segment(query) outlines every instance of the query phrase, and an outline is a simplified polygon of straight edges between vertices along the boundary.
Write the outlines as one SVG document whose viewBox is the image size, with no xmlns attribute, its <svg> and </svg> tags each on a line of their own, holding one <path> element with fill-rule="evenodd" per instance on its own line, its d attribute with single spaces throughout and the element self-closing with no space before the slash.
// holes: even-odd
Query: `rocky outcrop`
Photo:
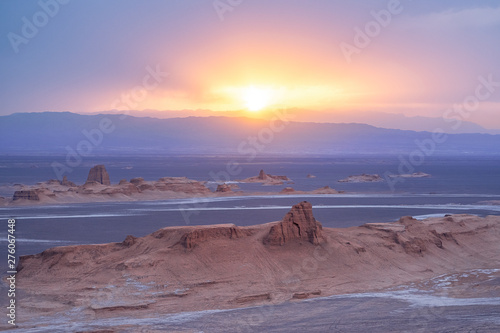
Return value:
<svg viewBox="0 0 500 333">
<path fill-rule="evenodd" d="M 329 187 L 330 186 L 324 186 L 324 187 L 311 191 L 311 193 L 316 194 L 337 194 L 342 193 L 342 191 L 338 191 L 334 189 Z"/>
<path fill-rule="evenodd" d="M 137 186 L 144 182 L 145 181 L 144 178 L 140 177 L 136 177 L 138 178 L 133 178 L 130 180 L 130 184 L 131 183 Z"/>
<path fill-rule="evenodd" d="M 316 176 L 311 174 L 309 174 L 308 173 L 307 178 L 316 178 Z"/>
<path fill-rule="evenodd" d="M 77 186 L 65 176 L 62 181 L 55 180 L 51 180 L 44 182 L 40 182 L 33 186 L 18 185 L 16 189 L 18 190 L 8 204 L 24 198 L 24 205 L 44 204 L 62 202 L 87 202 L 109 200 L 152 200 L 199 196 L 207 196 L 214 195 L 210 189 L 205 186 L 205 182 L 189 179 L 186 177 L 163 177 L 156 181 L 146 181 L 142 178 L 134 178 L 129 182 L 125 179 L 120 180 L 119 184 L 109 185 L 109 177 L 104 166 L 100 165 L 91 168 L 87 181 L 82 185 Z M 229 189 L 238 188 L 236 184 L 229 184 Z"/>
<path fill-rule="evenodd" d="M 247 303 L 253 303 L 257 301 L 266 301 L 271 299 L 271 295 L 270 293 L 266 293 L 264 294 L 260 294 L 244 296 L 237 297 L 234 301 L 236 303 L 242 304 Z"/>
<path fill-rule="evenodd" d="M 72 182 L 67 179 L 67 176 L 64 176 L 62 181 L 60 183 L 61 185 L 69 187 L 77 187 L 77 185 L 76 184 Z"/>
<path fill-rule="evenodd" d="M 142 183 L 138 185 L 137 186 L 137 187 L 141 192 L 144 191 L 150 190 L 154 190 L 155 188 L 154 184 L 146 183 Z"/>
<path fill-rule="evenodd" d="M 14 201 L 19 200 L 28 200 L 39 201 L 40 199 L 37 191 L 35 190 L 22 190 L 18 191 L 15 191 L 13 198 Z"/>
<path fill-rule="evenodd" d="M 312 205 L 308 202 L 304 201 L 295 205 L 285 216 L 282 221 L 272 226 L 268 234 L 263 241 L 267 245 L 282 245 L 295 240 L 307 241 L 316 245 L 320 243 L 322 238 L 322 227 L 321 223 L 317 222 L 314 217 L 312 211 Z"/>
<path fill-rule="evenodd" d="M 97 193 L 110 195 L 119 194 L 123 194 L 129 196 L 141 192 L 139 188 L 134 185 L 130 183 L 126 182 L 127 183 L 122 183 L 118 185 L 114 185 L 101 190 Z"/>
<path fill-rule="evenodd" d="M 423 172 L 414 172 L 416 173 L 408 174 L 392 174 L 388 176 L 391 178 L 424 178 L 431 177 L 431 175 Z"/>
<path fill-rule="evenodd" d="M 262 169 L 259 174 L 259 176 L 263 173 L 266 178 L 270 178 L 276 180 L 286 181 L 290 181 L 291 179 L 284 175 L 276 175 L 266 174 Z"/>
<path fill-rule="evenodd" d="M 299 292 L 292 295 L 292 298 L 295 299 L 305 299 L 310 297 L 311 296 L 317 296 L 321 295 L 321 290 L 315 290 L 317 291 L 307 292 Z"/>
<path fill-rule="evenodd" d="M 344 191 L 338 191 L 328 186 L 325 186 L 318 189 L 313 190 L 309 191 L 305 191 L 295 190 L 294 188 L 290 187 L 286 187 L 279 192 L 281 194 L 285 194 L 283 195 L 290 194 L 337 194 L 344 193 Z"/>
<path fill-rule="evenodd" d="M 133 235 L 128 235 L 125 239 L 121 244 L 127 247 L 129 247 L 137 243 L 137 237 L 131 236 Z"/>
<path fill-rule="evenodd" d="M 185 233 L 181 238 L 179 243 L 185 248 L 191 249 L 197 246 L 201 243 L 209 241 L 223 238 L 224 239 L 234 239 L 239 238 L 250 235 L 248 231 L 236 226 L 233 224 L 228 224 L 226 225 L 220 225 L 208 226 L 200 227 L 192 231 Z"/>
<path fill-rule="evenodd" d="M 291 187 L 286 187 L 279 192 L 283 194 L 295 193 L 296 191 Z"/>
<path fill-rule="evenodd" d="M 265 170 L 260 170 L 258 176 L 251 177 L 241 180 L 240 181 L 240 182 L 247 183 L 263 183 L 263 185 L 282 185 L 284 180 L 285 181 L 292 181 L 287 176 L 281 175 L 275 175 L 267 174 L 263 171 Z"/>
<path fill-rule="evenodd" d="M 219 184 L 217 187 L 217 188 L 215 192 L 222 193 L 228 192 L 232 192 L 232 190 L 230 186 L 226 184 Z"/>
<path fill-rule="evenodd" d="M 87 180 L 87 182 L 91 182 L 94 181 L 104 185 L 110 185 L 110 180 L 109 175 L 104 165 L 97 165 L 90 169 Z"/>
<path fill-rule="evenodd" d="M 157 181 L 152 184 L 155 190 L 188 193 L 197 195 L 202 194 L 208 194 L 212 192 L 205 186 L 203 182 L 198 181 L 190 179 L 186 177 L 163 177 Z"/>
<path fill-rule="evenodd" d="M 379 175 L 377 174 L 369 175 L 371 174 L 363 174 L 361 175 L 350 176 L 344 179 L 339 180 L 338 182 L 358 183 L 371 182 L 381 182 L 385 180 Z"/>
</svg>

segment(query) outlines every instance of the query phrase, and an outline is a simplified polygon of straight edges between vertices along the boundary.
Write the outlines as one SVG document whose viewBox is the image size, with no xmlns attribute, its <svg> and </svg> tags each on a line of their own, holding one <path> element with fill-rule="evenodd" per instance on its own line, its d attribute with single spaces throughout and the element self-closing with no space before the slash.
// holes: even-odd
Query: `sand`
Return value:
<svg viewBox="0 0 500 333">
<path fill-rule="evenodd" d="M 17 278 L 20 295 L 19 323 L 43 316 L 54 316 L 68 311 L 85 321 L 119 317 L 138 318 L 192 311 L 238 308 L 259 305 L 268 305 L 332 295 L 378 291 L 447 274 L 452 274 L 474 269 L 495 269 L 500 267 L 500 216 L 481 218 L 471 215 L 454 215 L 443 218 L 433 218 L 420 221 L 406 217 L 395 223 L 380 223 L 340 229 L 322 227 L 319 245 L 301 239 L 291 239 L 283 245 L 265 245 L 263 241 L 278 222 L 246 227 L 230 225 L 168 227 L 141 238 L 129 237 L 122 243 L 60 247 L 47 250 L 40 254 L 22 257 Z"/>
</svg>

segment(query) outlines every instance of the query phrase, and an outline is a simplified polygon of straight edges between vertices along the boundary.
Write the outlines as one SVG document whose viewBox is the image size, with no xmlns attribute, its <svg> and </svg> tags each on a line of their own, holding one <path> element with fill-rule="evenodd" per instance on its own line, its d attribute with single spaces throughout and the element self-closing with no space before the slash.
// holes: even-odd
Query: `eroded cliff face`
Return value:
<svg viewBox="0 0 500 333">
<path fill-rule="evenodd" d="M 252 234 L 252 232 L 243 228 L 238 227 L 234 225 L 221 225 L 218 226 L 201 227 L 189 232 L 185 233 L 181 238 L 179 242 L 182 246 L 188 249 L 191 249 L 205 242 L 214 241 L 218 239 L 235 239 L 247 236 Z"/>
<path fill-rule="evenodd" d="M 304 201 L 295 205 L 285 216 L 281 222 L 271 227 L 269 233 L 263 240 L 264 244 L 273 245 L 283 245 L 286 243 L 296 240 L 300 240 L 307 241 L 315 245 L 319 244 L 322 238 L 321 230 L 323 225 L 315 220 L 312 210 L 312 205 L 308 202 Z"/>
<path fill-rule="evenodd" d="M 37 191 L 35 190 L 21 190 L 19 191 L 15 191 L 13 198 L 14 201 L 19 200 L 24 200 L 39 201 L 40 199 Z"/>
</svg>

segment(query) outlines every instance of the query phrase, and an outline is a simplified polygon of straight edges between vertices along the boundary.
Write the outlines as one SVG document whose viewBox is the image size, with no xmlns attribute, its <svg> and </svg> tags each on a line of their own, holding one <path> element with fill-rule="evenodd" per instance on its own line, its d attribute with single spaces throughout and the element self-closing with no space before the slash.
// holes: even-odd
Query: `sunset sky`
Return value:
<svg viewBox="0 0 500 333">
<path fill-rule="evenodd" d="M 465 118 L 488 128 L 500 128 L 500 2 L 492 1 L 408 1 L 255 0 L 109 1 L 70 1 L 62 5 L 55 0 L 36 1 L 1 1 L 0 6 L 0 27 L 2 38 L 0 45 L 0 115 L 17 112 L 68 111 L 83 113 L 111 110 L 146 109 L 164 110 L 205 109 L 216 111 L 242 110 L 249 113 L 276 108 L 300 108 L 335 113 L 374 111 L 438 117 L 455 104 L 470 109 Z M 478 89 L 481 97 L 478 105 L 474 104 Z M 494 83 L 477 88 L 485 80 Z"/>
</svg>

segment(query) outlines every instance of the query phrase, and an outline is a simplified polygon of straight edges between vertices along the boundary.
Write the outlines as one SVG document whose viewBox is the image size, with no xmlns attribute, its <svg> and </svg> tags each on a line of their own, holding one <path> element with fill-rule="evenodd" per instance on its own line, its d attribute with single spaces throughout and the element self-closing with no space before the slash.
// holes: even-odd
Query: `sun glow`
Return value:
<svg viewBox="0 0 500 333">
<path fill-rule="evenodd" d="M 252 84 L 243 85 L 223 86 L 212 88 L 210 93 L 214 101 L 224 106 L 218 108 L 218 110 L 242 110 L 257 114 L 274 109 L 299 108 L 323 108 L 332 105 L 341 105 L 349 95 L 345 94 L 342 89 L 336 86 L 318 85 L 296 85 L 290 86 L 264 83 L 260 85 Z M 204 108 L 210 108 L 214 109 L 214 105 L 206 106 L 205 104 Z"/>
<path fill-rule="evenodd" d="M 254 86 L 249 86 L 243 90 L 242 94 L 242 98 L 245 103 L 246 108 L 250 111 L 255 112 L 261 111 L 263 109 L 269 106 L 271 102 L 272 95 L 270 89 L 263 88 L 259 88 Z"/>
</svg>

